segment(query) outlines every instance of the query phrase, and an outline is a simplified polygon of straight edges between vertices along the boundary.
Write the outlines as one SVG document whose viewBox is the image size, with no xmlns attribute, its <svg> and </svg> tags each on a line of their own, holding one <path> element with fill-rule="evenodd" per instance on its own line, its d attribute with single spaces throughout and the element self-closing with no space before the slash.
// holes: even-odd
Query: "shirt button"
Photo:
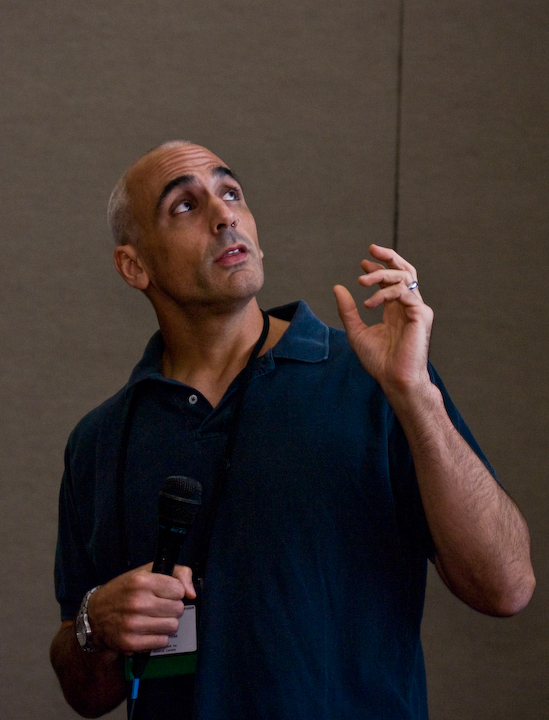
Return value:
<svg viewBox="0 0 549 720">
<path fill-rule="evenodd" d="M 197 403 L 198 399 L 197 395 L 195 394 L 193 394 L 188 397 L 189 403 L 193 405 Z"/>
</svg>

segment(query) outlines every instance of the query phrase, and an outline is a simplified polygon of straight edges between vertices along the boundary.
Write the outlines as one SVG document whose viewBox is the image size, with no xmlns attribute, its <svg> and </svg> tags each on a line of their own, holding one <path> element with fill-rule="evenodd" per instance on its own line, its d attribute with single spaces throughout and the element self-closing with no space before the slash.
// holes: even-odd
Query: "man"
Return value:
<svg viewBox="0 0 549 720">
<path fill-rule="evenodd" d="M 266 323 L 255 299 L 264 279 L 255 223 L 234 173 L 209 150 L 189 143 L 172 142 L 150 151 L 129 169 L 111 196 L 110 219 L 116 240 L 115 265 L 126 282 L 145 293 L 155 308 L 160 326 L 125 389 L 81 421 L 69 440 L 60 506 L 60 529 L 56 574 L 63 624 L 52 645 L 51 657 L 68 702 L 85 717 L 99 716 L 119 704 L 128 693 L 123 666 L 126 655 L 166 646 L 187 603 L 197 597 L 189 565 L 195 548 L 204 546 L 205 521 L 198 516 L 173 577 L 152 574 L 158 489 L 168 475 L 190 475 L 203 483 L 205 513 L 219 477 L 223 484 L 206 560 L 196 673 L 143 681 L 135 717 L 228 719 L 427 718 L 426 697 L 419 631 L 428 555 L 452 592 L 478 611 L 505 617 L 527 605 L 534 588 L 527 527 L 515 505 L 501 488 L 427 360 L 432 311 L 422 302 L 415 269 L 392 250 L 372 245 L 359 283 L 379 288 L 365 304 L 368 309 L 384 305 L 383 323 L 370 327 L 362 323 L 350 293 L 340 285 L 334 289 L 345 332 L 326 328 L 302 303 L 271 310 L 267 334 L 246 382 L 241 375 Z M 74 622 L 84 595 L 88 630 L 78 642 Z M 224 470 L 227 439 L 237 422 L 229 469 Z M 244 391 L 239 419 L 233 416 L 240 391 Z"/>
</svg>

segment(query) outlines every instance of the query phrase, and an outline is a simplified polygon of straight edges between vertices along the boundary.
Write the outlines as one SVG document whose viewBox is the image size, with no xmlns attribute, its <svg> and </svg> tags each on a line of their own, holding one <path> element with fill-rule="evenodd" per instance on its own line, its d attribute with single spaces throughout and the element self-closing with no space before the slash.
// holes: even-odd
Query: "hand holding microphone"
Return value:
<svg viewBox="0 0 549 720">
<path fill-rule="evenodd" d="M 174 570 L 175 564 L 187 532 L 190 527 L 201 504 L 201 496 L 202 488 L 199 482 L 191 478 L 179 476 L 170 476 L 159 493 L 158 516 L 159 533 L 155 558 L 151 572 L 171 576 Z M 138 679 L 142 676 L 150 655 L 150 650 L 134 655 L 132 669 L 134 677 Z"/>
<path fill-rule="evenodd" d="M 129 571 L 107 583 L 90 598 L 89 615 L 94 633 L 105 646 L 127 655 L 164 647 L 166 643 L 166 638 L 177 630 L 178 620 L 184 609 L 182 597 L 196 598 L 190 567 L 174 566 L 181 546 L 199 508 L 201 500 L 201 485 L 194 479 L 175 476 L 168 478 L 159 494 L 158 539 L 154 563 Z M 171 576 L 175 567 L 175 578 Z"/>
</svg>

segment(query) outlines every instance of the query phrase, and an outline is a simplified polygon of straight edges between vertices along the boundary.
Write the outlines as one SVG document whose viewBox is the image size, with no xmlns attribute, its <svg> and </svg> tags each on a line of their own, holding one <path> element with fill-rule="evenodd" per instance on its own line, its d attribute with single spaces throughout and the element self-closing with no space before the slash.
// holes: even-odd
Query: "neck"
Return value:
<svg viewBox="0 0 549 720">
<path fill-rule="evenodd" d="M 195 308 L 192 312 L 178 314 L 177 323 L 172 319 L 159 316 L 159 322 L 165 345 L 162 366 L 164 376 L 174 379 L 198 390 L 215 406 L 223 396 L 231 382 L 245 366 L 263 328 L 263 317 L 255 298 L 243 307 L 225 314 L 215 313 L 197 313 Z M 273 318 L 269 334 L 260 354 L 265 352 L 276 343 L 289 323 Z"/>
</svg>

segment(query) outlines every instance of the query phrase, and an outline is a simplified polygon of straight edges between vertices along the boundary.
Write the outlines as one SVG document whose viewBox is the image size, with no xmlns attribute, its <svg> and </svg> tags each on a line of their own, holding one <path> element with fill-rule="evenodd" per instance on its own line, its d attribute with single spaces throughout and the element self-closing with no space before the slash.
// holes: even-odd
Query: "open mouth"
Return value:
<svg viewBox="0 0 549 720">
<path fill-rule="evenodd" d="M 230 247 L 226 250 L 218 257 L 217 262 L 225 263 L 229 262 L 233 262 L 242 259 L 248 252 L 247 248 L 243 243 L 238 245 Z"/>
</svg>

